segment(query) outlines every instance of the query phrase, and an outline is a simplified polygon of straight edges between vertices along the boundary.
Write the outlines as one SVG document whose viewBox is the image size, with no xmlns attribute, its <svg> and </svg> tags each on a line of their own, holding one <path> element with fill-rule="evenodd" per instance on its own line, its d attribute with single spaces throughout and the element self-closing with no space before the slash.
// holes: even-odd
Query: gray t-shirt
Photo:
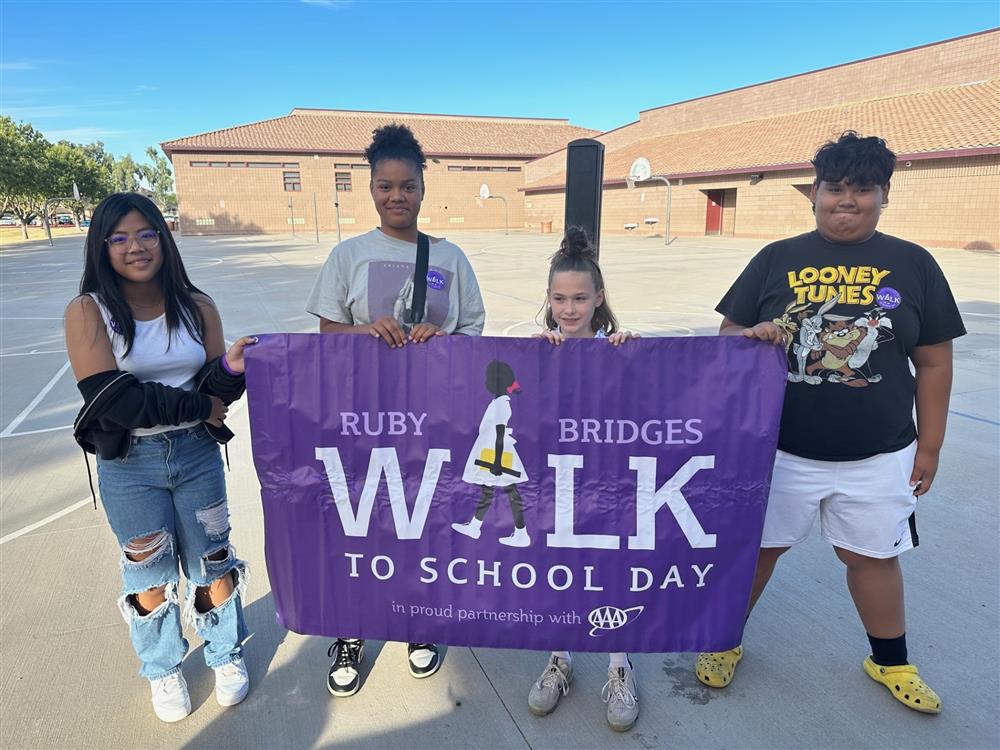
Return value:
<svg viewBox="0 0 1000 750">
<path fill-rule="evenodd" d="M 307 312 L 334 322 L 352 325 L 367 325 L 384 316 L 392 316 L 402 323 L 404 311 L 411 305 L 416 252 L 416 244 L 389 237 L 377 228 L 367 233 L 344 241 L 333 248 L 318 277 L 306 304 Z M 481 335 L 485 320 L 484 304 L 475 274 L 467 258 L 457 245 L 443 239 L 431 241 L 428 266 L 425 321 L 433 324 L 450 334 Z"/>
</svg>

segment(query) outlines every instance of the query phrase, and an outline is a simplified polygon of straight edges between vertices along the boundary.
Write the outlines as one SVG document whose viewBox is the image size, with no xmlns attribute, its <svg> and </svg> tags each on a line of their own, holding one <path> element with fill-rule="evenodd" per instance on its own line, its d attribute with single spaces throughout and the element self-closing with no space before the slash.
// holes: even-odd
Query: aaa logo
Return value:
<svg viewBox="0 0 1000 750">
<path fill-rule="evenodd" d="M 639 606 L 626 609 L 610 606 L 602 606 L 591 611 L 588 617 L 588 621 L 593 626 L 588 635 L 595 637 L 597 630 L 613 630 L 622 627 L 642 613 L 644 606 Z"/>
</svg>

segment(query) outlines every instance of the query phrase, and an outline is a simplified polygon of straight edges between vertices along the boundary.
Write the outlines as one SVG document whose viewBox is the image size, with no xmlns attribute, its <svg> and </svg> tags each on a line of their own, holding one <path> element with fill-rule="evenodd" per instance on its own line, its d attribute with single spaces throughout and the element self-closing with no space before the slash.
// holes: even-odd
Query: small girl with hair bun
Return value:
<svg viewBox="0 0 1000 750">
<path fill-rule="evenodd" d="M 569 227 L 557 252 L 551 260 L 544 314 L 546 330 L 536 336 L 547 340 L 557 346 L 568 338 L 604 338 L 617 347 L 630 338 L 639 338 L 638 334 L 619 330 L 617 320 L 609 305 L 602 273 L 597 261 L 597 252 L 584 230 L 578 227 Z M 639 711 L 633 667 L 626 653 L 611 653 L 607 681 L 602 691 L 602 698 L 607 704 L 607 721 L 613 730 L 623 732 L 632 728 L 637 720 Z M 528 698 L 529 709 L 534 715 L 545 716 L 556 708 L 562 695 L 567 694 L 573 674 L 572 657 L 568 651 L 553 651 L 547 665 L 530 690 Z"/>
</svg>

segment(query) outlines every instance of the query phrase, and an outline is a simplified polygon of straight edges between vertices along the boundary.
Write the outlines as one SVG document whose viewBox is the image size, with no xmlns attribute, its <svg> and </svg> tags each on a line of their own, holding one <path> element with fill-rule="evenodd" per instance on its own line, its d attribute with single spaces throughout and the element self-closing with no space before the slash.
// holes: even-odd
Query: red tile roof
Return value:
<svg viewBox="0 0 1000 750">
<path fill-rule="evenodd" d="M 682 177 L 806 167 L 818 147 L 848 129 L 884 138 L 897 156 L 914 158 L 961 153 L 991 153 L 1000 151 L 1000 79 L 813 110 L 706 129 L 666 134 L 632 142 L 605 153 L 605 183 L 623 182 L 632 161 L 640 155 L 650 159 L 654 174 Z M 564 188 L 565 171 L 542 177 L 522 189 L 529 192 Z"/>
<path fill-rule="evenodd" d="M 285 116 L 168 141 L 160 144 L 165 152 L 225 152 L 238 151 L 304 153 L 360 153 L 370 144 L 373 129 L 395 121 L 410 126 L 428 156 L 489 156 L 534 158 L 558 150 L 574 139 L 591 137 L 600 132 L 575 126 L 563 119 L 517 118 L 438 115 L 337 110 L 296 109 Z"/>
</svg>

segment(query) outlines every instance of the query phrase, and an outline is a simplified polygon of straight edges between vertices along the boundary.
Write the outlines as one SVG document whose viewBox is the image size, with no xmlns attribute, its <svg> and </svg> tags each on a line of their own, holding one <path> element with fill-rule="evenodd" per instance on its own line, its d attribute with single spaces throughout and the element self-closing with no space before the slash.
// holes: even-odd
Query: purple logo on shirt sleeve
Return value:
<svg viewBox="0 0 1000 750">
<path fill-rule="evenodd" d="M 875 297 L 880 307 L 891 310 L 897 308 L 901 303 L 902 299 L 900 293 L 895 289 L 891 287 L 881 287 L 876 292 Z"/>
</svg>

